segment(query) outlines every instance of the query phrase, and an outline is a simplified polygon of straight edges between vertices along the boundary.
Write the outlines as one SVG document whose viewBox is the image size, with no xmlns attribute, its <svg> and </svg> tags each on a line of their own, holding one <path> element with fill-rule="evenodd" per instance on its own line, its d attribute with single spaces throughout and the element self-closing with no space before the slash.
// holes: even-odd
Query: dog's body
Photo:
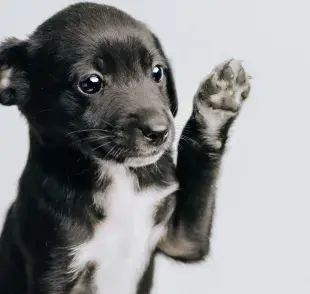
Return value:
<svg viewBox="0 0 310 294">
<path fill-rule="evenodd" d="M 247 75 L 238 61 L 230 60 L 216 67 L 199 88 L 194 99 L 193 112 L 184 130 L 178 150 L 177 166 L 173 163 L 171 147 L 174 137 L 173 117 L 177 111 L 177 99 L 170 67 L 158 40 L 144 25 L 126 14 L 112 7 L 88 3 L 72 5 L 57 14 L 40 26 L 27 41 L 9 40 L 0 47 L 0 103 L 7 105 L 17 105 L 29 123 L 30 149 L 28 160 L 20 180 L 18 197 L 9 210 L 0 241 L 0 289 L 2 294 L 112 294 L 148 294 L 151 289 L 155 254 L 159 252 L 179 261 L 192 262 L 202 260 L 208 252 L 215 198 L 215 184 L 229 129 L 250 89 Z"/>
</svg>

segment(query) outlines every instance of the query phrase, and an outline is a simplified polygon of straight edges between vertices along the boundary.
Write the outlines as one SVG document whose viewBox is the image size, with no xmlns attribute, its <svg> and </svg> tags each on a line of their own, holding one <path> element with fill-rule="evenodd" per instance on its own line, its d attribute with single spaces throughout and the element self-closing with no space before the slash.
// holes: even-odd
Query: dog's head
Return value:
<svg viewBox="0 0 310 294">
<path fill-rule="evenodd" d="M 156 161 L 164 151 L 169 148 L 174 136 L 173 118 L 177 111 L 177 99 L 171 69 L 158 39 L 146 26 L 128 15 L 112 7 L 89 3 L 71 5 L 55 15 L 45 22 L 25 41 L 10 39 L 3 43 L 0 49 L 0 103 L 7 105 L 17 105 L 28 121 L 31 133 L 40 142 L 51 148 L 76 147 L 85 154 L 98 158 L 123 162 L 133 166 L 145 165 Z"/>
</svg>

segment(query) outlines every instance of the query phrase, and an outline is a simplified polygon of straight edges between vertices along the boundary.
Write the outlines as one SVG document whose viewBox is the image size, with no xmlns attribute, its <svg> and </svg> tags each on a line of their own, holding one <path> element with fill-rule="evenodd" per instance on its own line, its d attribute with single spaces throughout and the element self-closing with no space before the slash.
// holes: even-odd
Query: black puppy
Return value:
<svg viewBox="0 0 310 294">
<path fill-rule="evenodd" d="M 239 61 L 230 60 L 216 67 L 201 85 L 194 99 L 192 114 L 183 132 L 185 140 L 180 143 L 176 168 L 172 160 L 171 147 L 174 137 L 173 117 L 177 114 L 177 100 L 171 69 L 158 39 L 140 22 L 113 7 L 81 2 L 61 11 L 45 22 L 25 41 L 9 39 L 0 46 L 0 102 L 4 105 L 16 105 L 29 123 L 30 150 L 26 165 L 20 179 L 18 197 L 9 210 L 0 241 L 0 294 L 75 294 L 79 293 L 116 294 L 150 293 L 155 253 L 160 252 L 178 261 L 191 262 L 202 260 L 209 250 L 209 240 L 215 203 L 215 184 L 229 129 L 250 89 L 247 75 Z"/>
</svg>

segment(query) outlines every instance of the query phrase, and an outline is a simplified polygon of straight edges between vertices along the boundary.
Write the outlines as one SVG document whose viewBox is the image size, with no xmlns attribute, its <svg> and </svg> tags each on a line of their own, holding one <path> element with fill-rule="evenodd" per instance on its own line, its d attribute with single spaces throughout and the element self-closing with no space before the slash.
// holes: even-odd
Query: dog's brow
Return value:
<svg viewBox="0 0 310 294">
<path fill-rule="evenodd" d="M 158 62 L 165 66 L 167 66 L 167 62 L 168 63 L 165 57 L 162 53 L 158 48 L 154 46 L 155 47 L 153 47 L 149 50 L 149 54 L 150 54 L 153 61 L 154 62 Z"/>
<path fill-rule="evenodd" d="M 72 82 L 73 82 L 76 77 L 80 78 L 85 75 L 92 73 L 95 71 L 95 68 L 93 67 L 91 62 L 83 61 L 79 61 L 81 62 L 78 62 L 71 67 L 69 75 L 69 81 Z"/>
<path fill-rule="evenodd" d="M 80 60 L 73 65 L 71 67 L 69 75 L 69 82 L 73 82 L 75 78 L 80 78 L 95 71 L 105 75 L 106 71 L 113 72 L 117 69 L 114 67 L 123 62 L 124 61 L 126 65 L 126 61 L 118 58 L 122 55 L 126 58 L 132 59 L 127 64 L 139 62 L 145 70 L 157 64 L 161 64 L 162 66 L 167 67 L 167 62 L 165 56 L 163 56 L 161 51 L 154 45 L 147 44 L 136 38 L 131 38 L 131 46 L 122 42 L 105 43 L 105 46 L 99 46 L 97 52 L 90 55 Z M 114 47 L 117 51 L 113 50 Z"/>
</svg>

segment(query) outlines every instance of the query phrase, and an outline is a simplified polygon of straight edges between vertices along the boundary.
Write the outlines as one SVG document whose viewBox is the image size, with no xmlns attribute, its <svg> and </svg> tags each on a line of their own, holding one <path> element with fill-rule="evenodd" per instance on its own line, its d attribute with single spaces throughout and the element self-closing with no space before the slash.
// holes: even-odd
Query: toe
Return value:
<svg viewBox="0 0 310 294">
<path fill-rule="evenodd" d="M 244 69 L 243 68 L 242 66 L 239 71 L 236 79 L 236 83 L 239 85 L 243 85 L 246 81 L 246 74 Z"/>
<path fill-rule="evenodd" d="M 225 65 L 221 73 L 220 78 L 221 79 L 226 80 L 224 81 L 229 81 L 233 79 L 234 78 L 234 74 L 232 69 L 228 63 L 227 65 Z"/>
<path fill-rule="evenodd" d="M 231 68 L 235 76 L 237 75 L 241 67 L 242 67 L 241 62 L 241 61 L 233 59 L 229 64 L 229 65 Z"/>
</svg>

